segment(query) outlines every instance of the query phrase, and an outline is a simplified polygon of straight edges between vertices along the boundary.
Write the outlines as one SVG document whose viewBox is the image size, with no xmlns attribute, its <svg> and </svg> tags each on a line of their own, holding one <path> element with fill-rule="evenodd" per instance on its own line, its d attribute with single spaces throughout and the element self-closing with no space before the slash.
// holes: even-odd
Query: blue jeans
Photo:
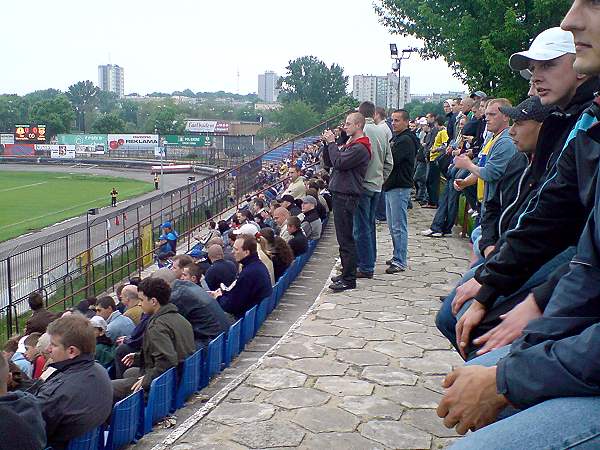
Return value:
<svg viewBox="0 0 600 450">
<path fill-rule="evenodd" d="M 600 415 L 600 397 L 564 397 L 548 400 L 523 410 L 518 410 L 508 407 L 499 416 L 499 420 L 459 440 L 449 448 L 454 450 L 497 449 L 507 450 L 534 449 L 600 449 L 600 427 L 597 420 Z M 489 367 L 494 365 L 509 352 L 509 345 L 472 360 L 465 365 L 481 365 Z"/>
<path fill-rule="evenodd" d="M 473 230 L 471 234 L 470 239 L 473 245 L 473 250 L 474 254 L 480 258 L 483 258 L 483 255 L 481 253 L 479 246 L 479 242 L 482 236 L 482 230 L 481 226 L 476 226 Z"/>
<path fill-rule="evenodd" d="M 381 190 L 379 197 L 376 212 L 376 219 L 380 221 L 386 221 L 386 211 L 385 192 Z"/>
<path fill-rule="evenodd" d="M 408 226 L 407 213 L 408 204 L 410 200 L 411 188 L 396 188 L 386 191 L 385 195 L 386 199 L 386 213 L 388 225 L 393 245 L 393 253 L 392 264 L 403 268 L 407 267 Z"/>
<path fill-rule="evenodd" d="M 367 190 L 364 190 L 359 199 L 354 215 L 353 234 L 356 245 L 357 255 L 357 268 L 360 272 L 373 274 L 375 268 L 376 252 L 376 211 L 378 204 L 380 193 Z"/>
<path fill-rule="evenodd" d="M 445 188 L 440 196 L 437 210 L 430 228 L 433 231 L 445 234 L 451 234 L 458 212 L 458 205 L 460 193 L 453 188 L 454 176 L 449 176 L 446 182 Z M 450 173 L 453 175 L 457 172 L 451 169 Z"/>
</svg>

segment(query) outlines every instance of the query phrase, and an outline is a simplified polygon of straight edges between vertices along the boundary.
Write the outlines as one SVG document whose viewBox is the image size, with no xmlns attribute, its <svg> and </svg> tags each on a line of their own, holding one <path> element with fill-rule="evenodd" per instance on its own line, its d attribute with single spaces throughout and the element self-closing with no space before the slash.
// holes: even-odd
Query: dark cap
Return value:
<svg viewBox="0 0 600 450">
<path fill-rule="evenodd" d="M 294 197 L 292 195 L 288 194 L 287 194 L 282 197 L 281 196 L 281 201 L 288 201 L 286 202 L 294 203 L 295 201 Z"/>
<path fill-rule="evenodd" d="M 534 96 L 528 98 L 516 106 L 514 107 L 498 107 L 499 111 L 515 121 L 532 120 L 542 123 L 554 110 L 554 106 L 542 105 L 539 97 Z"/>
<path fill-rule="evenodd" d="M 472 98 L 477 98 L 475 97 L 482 98 L 486 98 L 487 96 L 485 92 L 479 90 L 474 92 L 469 96 Z"/>
</svg>

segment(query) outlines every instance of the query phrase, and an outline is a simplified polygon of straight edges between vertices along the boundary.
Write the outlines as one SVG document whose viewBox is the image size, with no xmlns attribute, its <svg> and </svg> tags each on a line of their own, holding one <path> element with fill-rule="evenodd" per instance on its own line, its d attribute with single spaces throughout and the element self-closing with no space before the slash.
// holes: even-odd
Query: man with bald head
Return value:
<svg viewBox="0 0 600 450">
<path fill-rule="evenodd" d="M 123 315 L 130 318 L 134 323 L 136 325 L 138 325 L 141 319 L 143 312 L 138 295 L 138 291 L 136 286 L 130 284 L 125 286 L 122 290 L 121 294 L 122 300 L 126 307 L 126 309 Z"/>
<path fill-rule="evenodd" d="M 211 264 L 205 275 L 205 281 L 210 291 L 215 291 L 220 287 L 221 283 L 228 287 L 236 278 L 237 272 L 237 266 L 230 261 L 224 259 L 224 255 L 223 248 L 216 244 L 208 247 L 208 259 L 210 260 Z"/>
<path fill-rule="evenodd" d="M 369 163 L 371 159 L 371 144 L 369 138 L 364 134 L 365 118 L 361 113 L 352 113 L 347 116 L 344 124 L 344 128 L 349 138 L 345 145 L 338 147 L 334 133 L 330 130 L 324 131 L 323 138 L 327 144 L 327 149 L 323 154 L 325 165 L 332 168 L 329 189 L 332 194 L 334 220 L 342 267 L 342 274 L 334 279 L 330 287 L 333 291 L 337 292 L 356 288 L 357 255 L 355 242 L 353 236 L 354 216 L 360 196 L 363 191 L 363 184 Z"/>
<path fill-rule="evenodd" d="M 289 211 L 283 207 L 279 207 L 274 210 L 273 217 L 277 226 L 279 236 L 287 242 L 292 238 L 287 230 L 287 221 L 290 216 Z"/>
</svg>

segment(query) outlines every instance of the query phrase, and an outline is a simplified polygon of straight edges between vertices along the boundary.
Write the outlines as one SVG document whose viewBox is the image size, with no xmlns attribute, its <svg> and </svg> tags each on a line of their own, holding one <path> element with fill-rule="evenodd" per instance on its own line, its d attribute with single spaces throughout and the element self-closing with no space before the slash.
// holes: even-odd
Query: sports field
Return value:
<svg viewBox="0 0 600 450">
<path fill-rule="evenodd" d="M 0 241 L 9 239 L 30 231 L 37 230 L 63 220 L 84 214 L 90 208 L 110 205 L 110 193 L 114 185 L 119 193 L 118 201 L 143 194 L 152 190 L 154 185 L 145 182 L 123 178 L 63 173 L 4 171 L 0 173 Z"/>
</svg>

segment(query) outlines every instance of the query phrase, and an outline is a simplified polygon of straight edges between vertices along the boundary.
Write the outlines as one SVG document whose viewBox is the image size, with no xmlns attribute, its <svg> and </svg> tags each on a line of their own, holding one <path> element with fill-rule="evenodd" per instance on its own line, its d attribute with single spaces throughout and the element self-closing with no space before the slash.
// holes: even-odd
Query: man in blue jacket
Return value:
<svg viewBox="0 0 600 450">
<path fill-rule="evenodd" d="M 447 427 L 455 427 L 461 435 L 470 430 L 480 430 L 456 444 L 455 448 L 481 448 L 492 449 L 574 447 L 598 448 L 600 444 L 600 432 L 597 427 L 597 418 L 600 413 L 600 287 L 600 189 L 595 188 L 595 204 L 578 243 L 577 252 L 570 265 L 568 273 L 560 279 L 542 317 L 529 323 L 520 338 L 510 347 L 506 346 L 472 361 L 473 366 L 460 368 L 449 374 L 442 384 L 447 390 L 437 412 Z M 581 0 L 575 0 L 562 23 L 563 28 L 573 33 L 576 44 L 575 70 L 579 73 L 600 74 L 600 10 L 594 3 Z M 600 97 L 583 115 L 572 134 L 573 140 L 592 145 L 600 144 Z M 509 405 L 519 410 L 503 411 L 508 417 L 495 423 L 498 414 Z"/>
</svg>

